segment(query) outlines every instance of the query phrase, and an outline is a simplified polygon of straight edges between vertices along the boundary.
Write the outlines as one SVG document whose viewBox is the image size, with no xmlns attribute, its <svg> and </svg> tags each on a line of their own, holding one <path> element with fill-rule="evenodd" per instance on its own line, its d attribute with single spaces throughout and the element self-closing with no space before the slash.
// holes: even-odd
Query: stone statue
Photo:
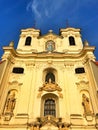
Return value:
<svg viewBox="0 0 98 130">
<path fill-rule="evenodd" d="M 83 104 L 85 114 L 91 114 L 90 105 L 89 99 L 84 93 L 82 96 L 82 106 Z"/>
<path fill-rule="evenodd" d="M 15 96 L 15 92 L 10 92 L 8 96 L 6 104 L 5 113 L 9 113 L 13 112 L 13 111 L 15 107 L 16 101 Z"/>
<path fill-rule="evenodd" d="M 49 83 L 52 83 L 52 81 L 50 77 L 49 79 Z"/>
</svg>

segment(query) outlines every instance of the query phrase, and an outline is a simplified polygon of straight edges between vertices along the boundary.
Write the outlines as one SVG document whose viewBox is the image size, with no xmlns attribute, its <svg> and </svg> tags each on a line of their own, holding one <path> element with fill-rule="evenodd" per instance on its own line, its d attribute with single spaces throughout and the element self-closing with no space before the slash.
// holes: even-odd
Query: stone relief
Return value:
<svg viewBox="0 0 98 130">
<path fill-rule="evenodd" d="M 62 121 L 62 118 L 57 118 L 53 116 L 47 115 L 49 116 L 41 117 L 37 118 L 37 121 L 33 123 L 28 124 L 31 128 L 31 130 L 34 130 L 34 128 L 37 130 L 41 128 L 42 127 L 44 127 L 47 123 L 48 129 L 47 127 L 48 130 L 52 128 L 51 126 L 53 126 L 59 128 L 59 130 L 67 130 L 70 126 L 70 124 Z"/>
<path fill-rule="evenodd" d="M 77 80 L 80 81 L 87 81 L 87 78 L 85 74 L 79 74 L 81 75 L 77 75 Z"/>
<path fill-rule="evenodd" d="M 42 90 L 49 92 L 58 91 L 62 91 L 62 89 L 57 85 L 59 84 L 53 83 L 52 84 L 51 80 L 50 78 L 48 84 L 47 81 L 44 85 L 43 83 L 43 86 L 39 88 L 39 91 L 44 91 Z"/>
<path fill-rule="evenodd" d="M 81 82 L 76 82 L 77 88 L 78 86 L 79 91 L 86 90 L 88 91 L 89 89 L 89 82 L 87 81 L 79 81 Z"/>
<path fill-rule="evenodd" d="M 23 83 L 23 77 L 22 79 L 23 75 L 11 74 L 10 78 L 9 79 L 9 84 L 13 84 L 17 83 L 18 85 L 22 85 Z"/>
</svg>

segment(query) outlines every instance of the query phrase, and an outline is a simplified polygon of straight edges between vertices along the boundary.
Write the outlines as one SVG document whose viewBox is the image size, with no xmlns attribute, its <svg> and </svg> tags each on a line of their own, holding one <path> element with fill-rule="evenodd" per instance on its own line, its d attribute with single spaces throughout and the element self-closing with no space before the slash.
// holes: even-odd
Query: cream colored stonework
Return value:
<svg viewBox="0 0 98 130">
<path fill-rule="evenodd" d="M 88 129 L 94 130 L 98 129 L 98 84 L 94 73 L 95 71 L 95 66 L 93 71 L 92 62 L 95 62 L 95 57 L 93 53 L 95 46 L 90 46 L 87 42 L 83 43 L 81 38 L 80 29 L 71 28 L 61 29 L 59 35 L 53 33 L 52 29 L 45 35 L 40 35 L 40 30 L 32 28 L 28 29 L 22 29 L 17 48 L 15 49 L 12 41 L 8 46 L 3 47 L 4 51 L 2 58 L 1 68 L 0 73 L 1 71 L 0 84 L 0 130 L 90 130 Z M 46 100 L 47 102 L 52 101 L 54 104 L 54 114 L 47 114 L 48 109 L 49 108 L 45 106 Z M 29 36 L 31 39 L 30 44 L 26 46 L 26 40 Z M 85 71 L 81 73 L 76 72 L 78 68 L 79 68 Z M 69 42 L 70 37 L 73 39 L 75 44 Z M 21 67 L 21 73 L 19 73 L 20 69 Z"/>
</svg>

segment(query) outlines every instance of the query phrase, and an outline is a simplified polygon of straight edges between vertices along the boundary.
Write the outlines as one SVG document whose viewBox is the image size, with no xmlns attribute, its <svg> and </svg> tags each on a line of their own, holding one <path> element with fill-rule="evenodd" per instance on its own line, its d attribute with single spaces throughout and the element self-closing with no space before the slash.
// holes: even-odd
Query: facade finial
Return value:
<svg viewBox="0 0 98 130">
<path fill-rule="evenodd" d="M 9 45 L 11 47 L 15 46 L 14 45 L 14 41 L 11 41 Z"/>
<path fill-rule="evenodd" d="M 84 46 L 89 46 L 89 44 L 87 40 L 84 41 Z"/>
</svg>

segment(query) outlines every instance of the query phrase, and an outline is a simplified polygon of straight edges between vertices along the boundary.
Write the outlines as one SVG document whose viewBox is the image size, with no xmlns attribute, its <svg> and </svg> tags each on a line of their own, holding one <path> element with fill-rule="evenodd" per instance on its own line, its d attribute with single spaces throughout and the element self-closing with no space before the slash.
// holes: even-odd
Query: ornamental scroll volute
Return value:
<svg viewBox="0 0 98 130">
<path fill-rule="evenodd" d="M 49 79 L 49 82 L 45 82 L 45 84 L 43 84 L 43 86 L 39 88 L 39 91 L 44 91 L 42 90 L 49 92 L 58 91 L 62 91 L 62 90 L 57 83 L 53 83 L 52 84 L 51 79 Z"/>
</svg>

